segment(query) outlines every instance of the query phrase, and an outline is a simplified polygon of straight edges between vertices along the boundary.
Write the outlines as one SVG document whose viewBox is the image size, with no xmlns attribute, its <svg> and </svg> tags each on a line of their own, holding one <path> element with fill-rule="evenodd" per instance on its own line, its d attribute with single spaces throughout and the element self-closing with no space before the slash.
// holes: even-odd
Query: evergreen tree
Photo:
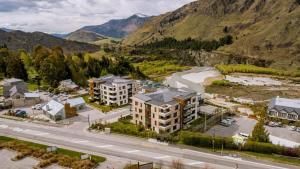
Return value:
<svg viewBox="0 0 300 169">
<path fill-rule="evenodd" d="M 10 53 L 9 57 L 6 58 L 6 76 L 9 77 L 19 78 L 24 80 L 25 81 L 29 80 L 28 79 L 28 75 L 23 62 L 20 57 L 20 54 L 18 53 Z"/>
<path fill-rule="evenodd" d="M 250 138 L 250 140 L 260 142 L 266 142 L 266 143 L 270 142 L 269 139 L 269 134 L 267 130 L 265 129 L 264 124 L 264 120 L 260 120 L 255 126 L 252 132 L 252 134 Z"/>
</svg>

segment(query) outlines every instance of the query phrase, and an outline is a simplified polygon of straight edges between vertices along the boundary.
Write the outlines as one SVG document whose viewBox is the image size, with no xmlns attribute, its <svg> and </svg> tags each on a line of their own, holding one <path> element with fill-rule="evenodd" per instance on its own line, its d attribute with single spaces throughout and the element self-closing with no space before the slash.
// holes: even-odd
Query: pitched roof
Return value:
<svg viewBox="0 0 300 169">
<path fill-rule="evenodd" d="M 24 97 L 27 98 L 39 98 L 40 96 L 40 94 L 36 93 L 24 93 Z"/>
<path fill-rule="evenodd" d="M 83 98 L 81 97 L 73 99 L 68 99 L 66 102 L 70 104 L 71 107 L 79 105 L 85 104 L 85 102 Z"/>
<path fill-rule="evenodd" d="M 296 112 L 299 116 L 300 114 L 300 99 L 289 99 L 277 97 L 275 98 L 273 98 L 269 104 L 269 109 L 275 109 L 279 111 L 286 111 L 288 113 Z"/>
<path fill-rule="evenodd" d="M 42 107 L 43 110 L 54 116 L 61 111 L 64 110 L 64 105 L 54 100 L 51 100 L 51 101 L 46 104 L 46 105 Z"/>
</svg>

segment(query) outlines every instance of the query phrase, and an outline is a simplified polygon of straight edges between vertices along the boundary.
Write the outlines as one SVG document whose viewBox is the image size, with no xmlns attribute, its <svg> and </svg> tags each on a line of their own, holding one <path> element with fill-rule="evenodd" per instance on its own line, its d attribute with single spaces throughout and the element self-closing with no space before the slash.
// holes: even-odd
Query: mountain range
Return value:
<svg viewBox="0 0 300 169">
<path fill-rule="evenodd" d="M 94 52 L 100 49 L 97 45 L 94 45 L 80 42 L 65 40 L 45 33 L 39 32 L 35 32 L 31 33 L 19 31 L 10 31 L 8 32 L 0 29 L 0 44 L 6 44 L 8 48 L 12 50 L 16 50 L 23 49 L 29 52 L 33 50 L 35 46 L 40 45 L 50 48 L 57 46 L 61 46 L 63 50 L 68 53 L 71 52 Z"/>
<path fill-rule="evenodd" d="M 125 19 L 114 19 L 107 22 L 103 24 L 99 25 L 90 26 L 86 26 L 74 32 L 83 31 L 81 30 L 93 32 L 99 34 L 103 36 L 115 38 L 123 38 L 133 32 L 141 26 L 148 20 L 152 18 L 142 14 L 137 14 Z"/>
<path fill-rule="evenodd" d="M 274 66 L 287 67 L 300 67 L 300 6 L 298 0 L 199 0 L 188 4 L 174 11 L 150 18 L 146 23 L 130 35 L 123 41 L 124 45 L 139 45 L 163 39 L 167 37 L 173 37 L 180 40 L 190 37 L 194 39 L 208 40 L 217 39 L 226 35 L 232 35 L 234 39 L 233 45 L 228 45 L 218 49 L 218 52 L 226 54 L 242 55 L 247 57 L 267 59 L 272 60 Z"/>
</svg>

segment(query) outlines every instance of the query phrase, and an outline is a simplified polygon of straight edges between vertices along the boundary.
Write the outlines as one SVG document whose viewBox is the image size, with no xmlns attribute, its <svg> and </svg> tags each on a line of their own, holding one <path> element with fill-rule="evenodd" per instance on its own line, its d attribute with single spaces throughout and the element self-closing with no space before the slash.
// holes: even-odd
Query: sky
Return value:
<svg viewBox="0 0 300 169">
<path fill-rule="evenodd" d="M 29 32 L 38 31 L 50 33 L 65 33 L 74 31 L 84 26 L 91 25 L 99 25 L 111 19 L 115 19 L 126 18 L 136 13 L 140 13 L 151 16 L 160 14 L 174 10 L 194 0 L 0 0 L 0 27 L 21 30 Z"/>
</svg>

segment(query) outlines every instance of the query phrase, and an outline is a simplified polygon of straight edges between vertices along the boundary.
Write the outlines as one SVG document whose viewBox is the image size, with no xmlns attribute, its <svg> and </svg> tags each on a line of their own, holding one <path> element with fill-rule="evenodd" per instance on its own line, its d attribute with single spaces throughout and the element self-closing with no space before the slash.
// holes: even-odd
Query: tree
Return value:
<svg viewBox="0 0 300 169">
<path fill-rule="evenodd" d="M 1 48 L 0 46 L 0 73 L 1 73 L 5 74 L 6 70 L 6 59 L 9 55 L 9 52 L 7 48 Z"/>
<path fill-rule="evenodd" d="M 267 130 L 265 129 L 264 124 L 264 120 L 261 119 L 255 126 L 252 132 L 252 134 L 250 138 L 250 140 L 258 142 L 266 142 L 266 143 L 270 142 L 269 139 L 269 134 Z"/>
<path fill-rule="evenodd" d="M 11 77 L 19 78 L 24 80 L 25 81 L 29 80 L 28 79 L 28 75 L 23 62 L 20 57 L 20 53 L 10 53 L 10 56 L 6 58 L 6 76 Z"/>
</svg>

